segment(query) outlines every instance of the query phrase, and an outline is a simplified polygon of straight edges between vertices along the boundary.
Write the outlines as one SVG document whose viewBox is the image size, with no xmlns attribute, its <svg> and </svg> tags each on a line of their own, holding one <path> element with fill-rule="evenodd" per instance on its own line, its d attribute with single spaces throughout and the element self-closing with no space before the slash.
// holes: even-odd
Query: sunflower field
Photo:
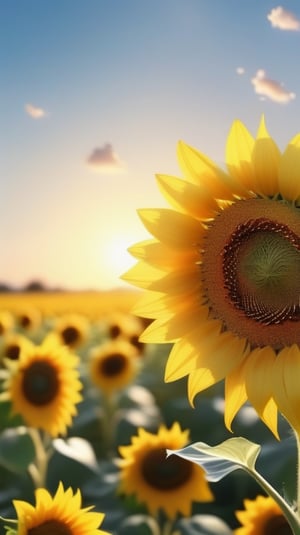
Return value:
<svg viewBox="0 0 300 535">
<path fill-rule="evenodd" d="M 9 293 L 0 295 L 0 360 L 1 364 L 0 443 L 0 499 L 1 533 L 79 535 L 87 534 L 142 535 L 244 534 L 291 533 L 276 503 L 265 496 L 257 482 L 240 470 L 234 470 L 218 482 L 208 481 L 204 470 L 198 465 L 176 456 L 166 457 L 166 450 L 177 450 L 191 443 L 204 442 L 213 446 L 237 435 L 262 444 L 262 450 L 258 461 L 259 469 L 278 491 L 291 500 L 295 492 L 295 467 L 296 447 L 289 428 L 282 418 L 279 422 L 281 441 L 277 440 L 250 405 L 246 402 L 237 415 L 232 426 L 233 435 L 224 425 L 224 384 L 219 383 L 198 394 L 192 407 L 188 400 L 186 378 L 165 382 L 165 369 L 172 344 L 144 343 L 139 336 L 152 322 L 133 313 L 140 298 L 140 291 L 116 291 L 111 292 Z M 266 521 L 272 522 L 273 531 L 265 531 Z"/>
</svg>

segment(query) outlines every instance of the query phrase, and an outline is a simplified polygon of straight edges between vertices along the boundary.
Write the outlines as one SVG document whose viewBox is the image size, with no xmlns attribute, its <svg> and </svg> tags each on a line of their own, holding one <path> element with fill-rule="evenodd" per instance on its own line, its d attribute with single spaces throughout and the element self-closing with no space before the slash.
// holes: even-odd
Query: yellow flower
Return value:
<svg viewBox="0 0 300 535">
<path fill-rule="evenodd" d="M 33 331 L 37 330 L 40 326 L 42 321 L 42 315 L 39 309 L 34 307 L 28 307 L 15 312 L 15 320 L 17 327 L 24 331 Z"/>
<path fill-rule="evenodd" d="M 72 354 L 67 347 L 58 345 L 51 336 L 48 336 L 40 346 L 33 345 L 25 350 L 20 352 L 19 359 L 12 370 L 7 387 L 8 396 L 12 404 L 12 411 L 22 416 L 27 425 L 44 430 L 54 437 L 66 433 L 67 427 L 71 425 L 73 416 L 77 414 L 76 404 L 82 399 L 80 392 L 82 387 L 79 377 L 77 356 Z"/>
<path fill-rule="evenodd" d="M 139 212 L 146 229 L 155 237 L 128 249 L 140 261 L 122 277 L 147 290 L 140 303 L 133 311 L 138 315 L 154 319 L 141 338 L 143 342 L 174 343 L 166 368 L 165 381 L 173 381 L 188 375 L 188 396 L 192 404 L 197 393 L 225 378 L 225 422 L 229 430 L 236 414 L 248 398 L 261 418 L 277 437 L 277 411 L 282 412 L 296 430 L 300 433 L 300 392 L 297 379 L 300 375 L 300 145 L 300 133 L 292 139 L 282 154 L 268 132 L 262 119 L 255 140 L 241 122 L 235 120 L 228 137 L 226 156 L 228 172 L 223 171 L 208 158 L 183 142 L 178 144 L 178 156 L 185 180 L 160 174 L 156 179 L 163 194 L 175 209 L 144 209 Z"/>
<path fill-rule="evenodd" d="M 121 337 L 127 340 L 138 349 L 140 357 L 142 356 L 145 350 L 145 345 L 138 339 L 143 330 L 143 323 L 142 319 L 135 316 L 130 313 L 122 312 L 116 312 L 107 315 L 102 321 L 101 324 L 104 329 L 105 334 L 111 339 L 116 339 Z"/>
<path fill-rule="evenodd" d="M 23 335 L 15 332 L 10 332 L 5 335 L 0 342 L 0 362 L 4 364 L 8 361 L 16 361 L 19 359 L 21 351 L 25 351 L 33 347 L 33 343 L 30 339 Z"/>
<path fill-rule="evenodd" d="M 17 535 L 110 535 L 106 532 L 98 529 L 102 523 L 104 517 L 104 513 L 91 512 L 92 507 L 81 508 L 81 494 L 79 488 L 75 494 L 70 487 L 65 491 L 61 481 L 53 498 L 46 489 L 40 488 L 35 491 L 36 504 L 34 506 L 24 501 L 18 500 L 13 501 L 14 506 L 17 513 L 18 521 Z"/>
<path fill-rule="evenodd" d="M 208 502 L 213 500 L 213 495 L 205 478 L 205 473 L 201 467 L 177 456 L 166 457 L 166 449 L 178 449 L 184 447 L 188 441 L 188 431 L 182 431 L 179 425 L 176 421 L 169 430 L 162 424 L 157 433 L 153 434 L 140 428 L 137 435 L 132 438 L 131 445 L 118 447 L 122 457 L 119 461 L 120 471 L 120 492 L 129 495 L 135 494 L 139 502 L 146 504 L 150 513 L 155 515 L 161 508 L 169 518 L 175 518 L 178 512 L 185 516 L 190 516 L 193 501 Z"/>
<path fill-rule="evenodd" d="M 139 368 L 139 362 L 137 356 L 137 351 L 135 347 L 128 342 L 121 339 L 116 339 L 104 343 L 98 346 L 93 347 L 90 352 L 90 359 L 89 363 L 90 375 L 92 382 L 105 392 L 110 393 L 121 389 L 128 385 L 135 378 Z"/>
<path fill-rule="evenodd" d="M 236 516 L 242 526 L 233 531 L 235 535 L 292 535 L 292 531 L 278 504 L 270 497 L 258 496 L 254 500 L 244 499 L 244 510 L 235 511 Z"/>
<path fill-rule="evenodd" d="M 81 345 L 86 339 L 88 334 L 89 328 L 89 324 L 88 320 L 85 316 L 77 314 L 71 313 L 59 317 L 56 323 L 54 331 L 58 336 L 61 343 L 68 345 L 72 349 Z"/>
</svg>

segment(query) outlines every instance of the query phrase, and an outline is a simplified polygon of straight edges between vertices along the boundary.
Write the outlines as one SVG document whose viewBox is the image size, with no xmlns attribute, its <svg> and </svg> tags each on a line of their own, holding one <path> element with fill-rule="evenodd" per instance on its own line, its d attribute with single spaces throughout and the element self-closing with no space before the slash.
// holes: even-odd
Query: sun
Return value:
<svg viewBox="0 0 300 535">
<path fill-rule="evenodd" d="M 129 232 L 128 235 L 124 233 L 116 233 L 111 236 L 102 246 L 101 244 L 99 259 L 100 267 L 103 274 L 103 285 L 108 287 L 119 286 L 124 286 L 128 287 L 128 284 L 120 279 L 121 274 L 132 266 L 134 262 L 132 257 L 127 250 L 132 242 L 132 236 Z"/>
</svg>

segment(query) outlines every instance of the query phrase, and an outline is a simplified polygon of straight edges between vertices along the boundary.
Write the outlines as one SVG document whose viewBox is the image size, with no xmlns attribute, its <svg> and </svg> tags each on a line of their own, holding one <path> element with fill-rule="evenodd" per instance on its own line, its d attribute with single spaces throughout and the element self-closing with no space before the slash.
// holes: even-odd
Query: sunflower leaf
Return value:
<svg viewBox="0 0 300 535">
<path fill-rule="evenodd" d="M 8 429 L 1 433 L 0 438 L 0 465 L 15 473 L 21 473 L 26 471 L 29 465 L 35 459 L 35 450 L 32 441 L 25 428 L 21 427 Z"/>
<path fill-rule="evenodd" d="M 119 530 L 120 535 L 134 535 L 132 534 L 141 535 L 158 535 L 160 532 L 159 527 L 155 519 L 147 515 L 141 514 L 137 514 L 128 517 L 123 523 L 122 521 L 120 532 Z"/>
<path fill-rule="evenodd" d="M 228 525 L 221 519 L 216 516 L 212 515 L 203 514 L 199 514 L 193 516 L 189 518 L 183 518 L 179 520 L 176 524 L 176 528 L 179 529 L 178 533 L 185 535 L 215 535 L 216 533 L 219 535 L 232 535 L 232 531 Z"/>
<path fill-rule="evenodd" d="M 201 442 L 195 443 L 179 450 L 167 450 L 167 455 L 175 454 L 185 459 L 193 462 L 199 465 L 205 470 L 207 481 L 216 482 L 220 480 L 230 473 L 238 469 L 243 469 L 249 472 L 255 471 L 255 463 L 261 449 L 260 445 L 254 443 L 242 437 L 235 437 L 227 440 L 216 446 L 211 446 Z"/>
</svg>

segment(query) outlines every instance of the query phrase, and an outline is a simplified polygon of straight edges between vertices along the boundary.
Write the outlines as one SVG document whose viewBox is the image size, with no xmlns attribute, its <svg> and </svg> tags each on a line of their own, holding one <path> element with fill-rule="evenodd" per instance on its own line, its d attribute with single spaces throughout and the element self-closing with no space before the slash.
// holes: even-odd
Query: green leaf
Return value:
<svg viewBox="0 0 300 535">
<path fill-rule="evenodd" d="M 179 528 L 179 533 L 182 535 L 216 535 L 214 534 L 223 535 L 232 535 L 232 531 L 228 525 L 221 519 L 216 516 L 212 515 L 202 515 L 198 514 L 200 515 L 195 515 L 189 518 L 183 518 L 179 520 L 176 524 L 176 528 Z"/>
<path fill-rule="evenodd" d="M 159 527 L 155 519 L 147 515 L 138 514 L 140 515 L 133 515 L 129 517 L 123 521 L 118 532 L 121 535 L 159 535 L 160 532 Z"/>
<path fill-rule="evenodd" d="M 281 509 L 289 524 L 295 534 L 300 535 L 300 521 L 296 513 L 293 508 L 278 492 L 255 468 L 256 461 L 261 449 L 261 446 L 242 437 L 235 437 L 227 440 L 216 446 L 210 446 L 203 442 L 196 443 L 179 450 L 167 450 L 167 455 L 174 454 L 199 465 L 205 470 L 207 480 L 213 482 L 217 482 L 230 473 L 238 469 L 243 469 L 255 479 L 266 493 L 274 499 Z"/>
<path fill-rule="evenodd" d="M 30 463 L 34 461 L 35 457 L 35 451 L 33 443 L 25 427 L 21 426 L 22 427 L 8 429 L 0 434 L 0 464 L 12 472 L 21 473 L 26 471 Z"/>
<path fill-rule="evenodd" d="M 254 443 L 242 437 L 235 437 L 227 440 L 216 446 L 210 446 L 205 443 L 199 442 L 191 445 L 179 450 L 167 450 L 167 455 L 175 454 L 187 460 L 194 462 L 199 465 L 205 470 L 207 480 L 213 482 L 217 482 L 230 473 L 238 469 L 244 469 L 249 472 L 254 471 L 256 460 L 261 449 L 260 445 Z"/>
<path fill-rule="evenodd" d="M 12 414 L 11 403 L 10 401 L 1 401 L 0 404 L 0 431 L 2 431 L 8 428 L 19 426 L 23 424 L 23 421 L 21 416 Z"/>
</svg>

